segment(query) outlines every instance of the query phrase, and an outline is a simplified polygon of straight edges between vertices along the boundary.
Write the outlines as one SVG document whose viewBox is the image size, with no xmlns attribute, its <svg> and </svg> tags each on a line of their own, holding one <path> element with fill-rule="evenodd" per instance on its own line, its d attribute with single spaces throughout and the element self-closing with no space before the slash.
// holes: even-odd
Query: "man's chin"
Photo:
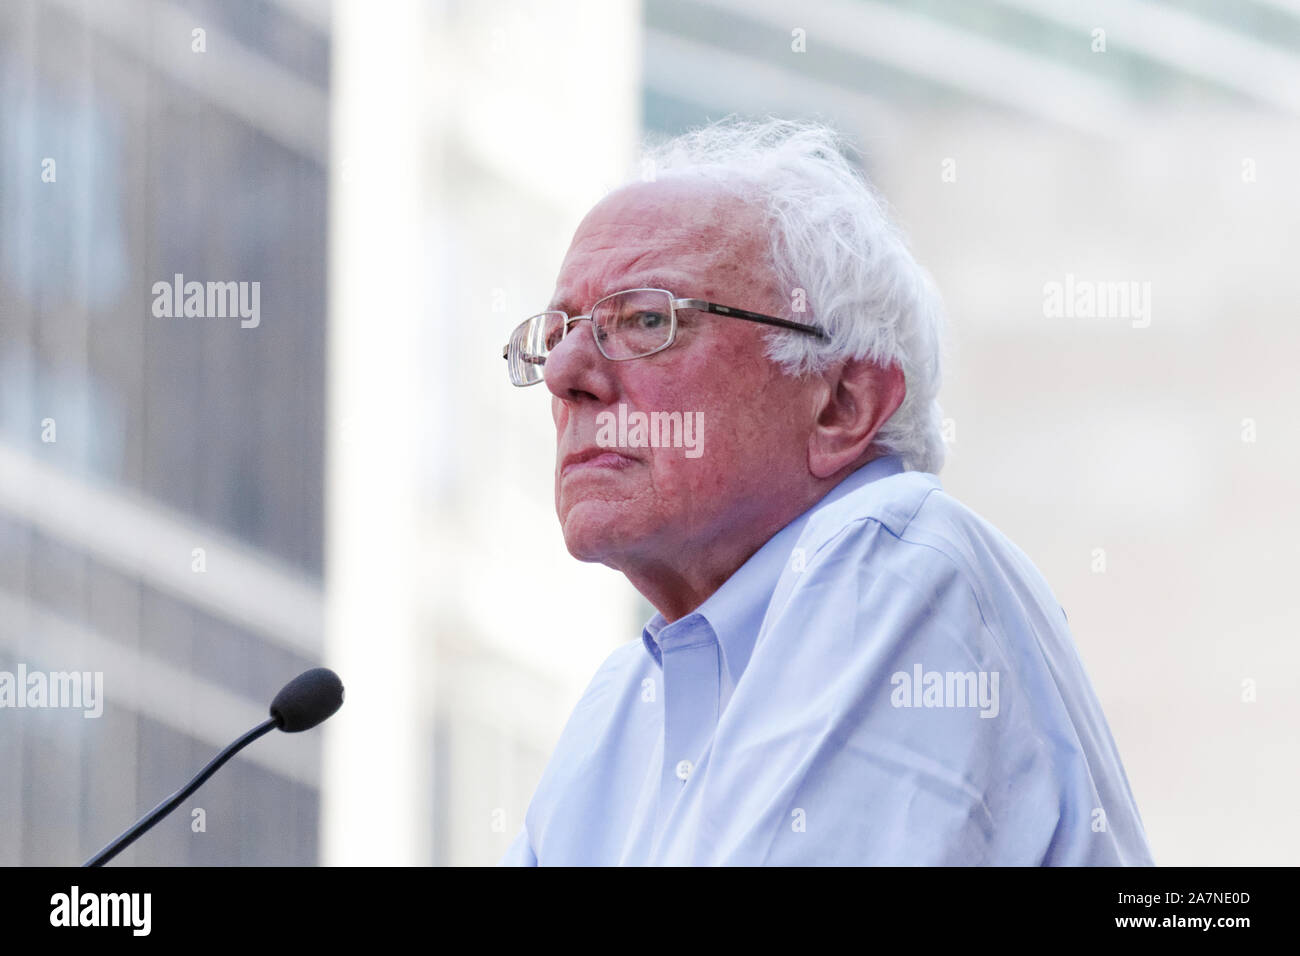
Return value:
<svg viewBox="0 0 1300 956">
<path fill-rule="evenodd" d="M 615 568 L 618 557 L 634 546 L 637 540 L 644 536 L 646 529 L 636 527 L 623 516 L 611 513 L 601 502 L 579 502 L 572 507 L 562 519 L 562 530 L 567 550 L 577 560 L 587 562 L 600 562 Z"/>
</svg>

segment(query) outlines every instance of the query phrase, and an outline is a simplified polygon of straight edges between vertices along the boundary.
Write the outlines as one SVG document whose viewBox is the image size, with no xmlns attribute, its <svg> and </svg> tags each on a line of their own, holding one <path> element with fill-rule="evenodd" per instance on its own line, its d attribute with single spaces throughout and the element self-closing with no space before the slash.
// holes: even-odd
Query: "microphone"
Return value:
<svg viewBox="0 0 1300 956">
<path fill-rule="evenodd" d="M 232 757 L 250 743 L 274 729 L 290 733 L 305 731 L 320 724 L 340 709 L 344 699 L 344 688 L 338 675 L 326 668 L 313 668 L 299 675 L 282 688 L 271 703 L 270 718 L 246 733 L 223 750 L 196 776 L 183 788 L 162 802 L 128 830 L 85 863 L 83 867 L 98 867 L 103 865 L 145 833 L 195 791 Z"/>
<path fill-rule="evenodd" d="M 344 699 L 344 688 L 338 675 L 328 668 L 315 668 L 304 672 L 284 686 L 270 704 L 270 716 L 282 731 L 292 733 L 308 730 L 321 723 L 340 709 Z"/>
</svg>

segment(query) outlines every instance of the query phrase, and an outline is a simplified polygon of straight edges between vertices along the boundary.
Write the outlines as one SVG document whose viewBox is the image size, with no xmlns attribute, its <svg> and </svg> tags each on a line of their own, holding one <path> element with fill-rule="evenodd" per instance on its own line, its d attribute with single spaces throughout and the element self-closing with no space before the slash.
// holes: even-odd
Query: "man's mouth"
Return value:
<svg viewBox="0 0 1300 956">
<path fill-rule="evenodd" d="M 600 469 L 615 470 L 624 468 L 638 460 L 606 448 L 595 447 L 572 453 L 563 459 L 560 470 L 560 478 L 578 471 Z"/>
</svg>

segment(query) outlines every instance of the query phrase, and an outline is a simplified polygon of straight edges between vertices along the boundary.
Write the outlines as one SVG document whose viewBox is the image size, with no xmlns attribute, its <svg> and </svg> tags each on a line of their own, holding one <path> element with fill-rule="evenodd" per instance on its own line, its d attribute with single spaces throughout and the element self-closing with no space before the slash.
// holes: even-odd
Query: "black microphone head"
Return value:
<svg viewBox="0 0 1300 956">
<path fill-rule="evenodd" d="M 328 668 L 314 668 L 304 672 L 285 685 L 276 696 L 270 706 L 270 714 L 281 731 L 288 732 L 301 732 L 316 726 L 338 711 L 344 701 L 344 688 L 338 675 Z"/>
</svg>

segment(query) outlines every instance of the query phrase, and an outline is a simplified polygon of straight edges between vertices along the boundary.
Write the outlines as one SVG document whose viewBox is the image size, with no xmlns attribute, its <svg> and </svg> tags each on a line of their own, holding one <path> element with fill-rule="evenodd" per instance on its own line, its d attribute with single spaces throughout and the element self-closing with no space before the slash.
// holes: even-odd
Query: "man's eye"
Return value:
<svg viewBox="0 0 1300 956">
<path fill-rule="evenodd" d="M 634 319 L 634 323 L 638 328 L 645 329 L 656 329 L 661 327 L 667 321 L 667 317 L 663 313 L 651 311 L 643 311 L 635 314 Z"/>
</svg>

